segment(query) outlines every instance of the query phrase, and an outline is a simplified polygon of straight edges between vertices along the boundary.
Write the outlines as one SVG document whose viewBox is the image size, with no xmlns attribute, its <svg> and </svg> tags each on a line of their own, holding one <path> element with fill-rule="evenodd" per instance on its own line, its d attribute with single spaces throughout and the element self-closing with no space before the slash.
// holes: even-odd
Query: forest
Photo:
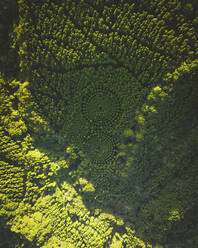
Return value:
<svg viewBox="0 0 198 248">
<path fill-rule="evenodd" d="M 198 43 L 198 0 L 39 0 L 0 0 L 0 248 L 198 248 Z"/>
</svg>

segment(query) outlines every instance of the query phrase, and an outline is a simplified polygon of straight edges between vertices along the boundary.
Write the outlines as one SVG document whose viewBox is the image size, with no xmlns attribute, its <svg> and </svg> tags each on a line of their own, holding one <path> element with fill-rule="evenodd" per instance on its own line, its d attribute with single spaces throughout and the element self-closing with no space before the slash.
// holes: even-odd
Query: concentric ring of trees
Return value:
<svg viewBox="0 0 198 248">
<path fill-rule="evenodd" d="M 87 153 L 87 155 L 91 162 L 97 164 L 103 164 L 107 163 L 111 161 L 115 158 L 116 152 L 116 140 L 109 135 L 102 133 L 98 133 L 100 132 L 92 134 L 88 137 L 85 143 L 85 149 Z"/>
<path fill-rule="evenodd" d="M 99 126 L 112 126 L 119 119 L 121 110 L 120 109 L 120 102 L 118 97 L 115 93 L 108 89 L 97 88 L 97 89 L 93 88 L 83 97 L 82 102 L 82 110 L 84 118 L 89 121 L 92 125 Z"/>
</svg>

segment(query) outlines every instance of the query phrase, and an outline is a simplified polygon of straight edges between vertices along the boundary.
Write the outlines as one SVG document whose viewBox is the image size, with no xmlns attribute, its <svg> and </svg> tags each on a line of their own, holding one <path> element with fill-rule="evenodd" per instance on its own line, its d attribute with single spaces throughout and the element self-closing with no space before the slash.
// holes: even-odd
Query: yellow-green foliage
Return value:
<svg viewBox="0 0 198 248">
<path fill-rule="evenodd" d="M 134 248 L 138 247 L 145 248 L 152 248 L 152 245 L 148 244 L 145 244 L 142 240 L 135 236 L 135 231 L 129 226 L 131 225 L 126 225 L 126 234 L 124 234 L 122 238 L 124 242 L 125 243 L 127 248 Z"/>
<path fill-rule="evenodd" d="M 31 100 L 30 94 L 27 89 L 27 83 L 22 84 L 22 83 L 14 81 L 10 82 L 5 82 L 2 77 L 0 86 L 1 92 L 0 98 L 1 100 L 1 109 L 0 132 L 1 140 L 0 138 L 1 152 L 0 170 L 1 180 L 1 196 L 3 200 L 2 208 L 9 208 L 13 209 L 15 205 L 14 202 L 20 202 L 24 198 L 32 201 L 36 196 L 40 187 L 35 181 L 34 176 L 38 176 L 38 180 L 44 180 L 43 190 L 49 186 L 46 172 L 49 165 L 49 161 L 46 156 L 39 151 L 33 148 L 32 143 L 32 139 L 27 130 L 27 126 L 23 118 L 23 113 L 21 110 L 23 104 L 29 107 L 26 101 L 30 102 Z M 33 102 L 29 105 L 34 106 Z M 35 122 L 33 126 L 37 126 Z M 11 199 L 14 203 L 10 202 Z M 29 116 L 31 117 L 31 112 Z"/>
<path fill-rule="evenodd" d="M 64 183 L 61 190 L 57 187 L 55 193 L 51 195 L 40 197 L 31 209 L 28 215 L 21 214 L 21 216 L 17 215 L 12 224 L 11 230 L 24 235 L 30 241 L 36 240 L 39 245 L 43 244 L 42 248 L 49 246 L 55 239 L 62 245 L 67 242 L 75 245 L 75 247 L 84 247 L 86 245 L 90 247 L 102 247 L 111 234 L 112 230 L 111 223 L 108 215 L 95 217 L 90 215 L 90 212 L 86 208 L 82 201 L 81 197 L 77 195 L 77 193 L 74 188 L 68 184 Z M 48 242 L 45 238 L 50 235 L 51 237 Z M 52 237 L 50 234 L 53 232 Z"/>
<path fill-rule="evenodd" d="M 54 236 L 51 237 L 53 238 L 50 238 L 47 244 L 41 247 L 46 248 L 50 247 L 55 248 L 57 247 L 62 248 L 75 248 L 75 244 L 74 246 L 72 243 L 65 241 L 61 241 L 58 237 Z"/>
<path fill-rule="evenodd" d="M 197 37 L 197 12 L 194 1 L 150 0 L 118 0 L 67 0 L 63 1 L 48 0 L 40 1 L 18 0 L 18 23 L 13 25 L 14 21 L 9 16 L 9 25 L 0 27 L 0 34 L 8 27 L 10 33 L 3 36 L 0 46 L 4 48 L 10 45 L 10 49 L 18 53 L 18 60 L 15 76 L 18 80 L 13 80 L 13 74 L 6 69 L 6 63 L 13 65 L 4 55 L 0 56 L 0 65 L 5 62 L 0 80 L 0 216 L 4 217 L 11 230 L 31 242 L 34 247 L 103 248 L 150 248 L 154 246 L 190 248 L 197 248 L 196 232 L 197 228 L 193 213 L 198 203 L 197 198 L 198 178 L 196 149 L 198 145 L 197 116 L 197 67 L 198 44 Z M 6 0 L 0 14 L 5 13 L 10 1 Z M 6 35 L 10 37 L 4 45 Z"/>
</svg>

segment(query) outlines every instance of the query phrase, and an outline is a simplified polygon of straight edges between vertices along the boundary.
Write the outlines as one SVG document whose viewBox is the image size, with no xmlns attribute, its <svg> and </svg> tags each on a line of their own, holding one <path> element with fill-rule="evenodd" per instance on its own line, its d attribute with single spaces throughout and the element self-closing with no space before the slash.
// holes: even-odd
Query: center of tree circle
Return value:
<svg viewBox="0 0 198 248">
<path fill-rule="evenodd" d="M 116 149 L 114 140 L 109 136 L 105 134 L 102 134 L 98 133 L 93 135 L 92 135 L 87 139 L 85 148 L 89 159 L 91 160 L 91 162 L 98 164 L 102 164 L 106 163 L 114 159 Z"/>
<path fill-rule="evenodd" d="M 83 115 L 91 124 L 98 125 L 104 124 L 105 125 L 110 125 L 114 124 L 116 120 L 118 120 L 120 113 L 120 103 L 119 99 L 116 94 L 115 95 L 112 91 L 101 89 L 91 89 L 90 92 L 83 97 L 82 106 Z"/>
</svg>

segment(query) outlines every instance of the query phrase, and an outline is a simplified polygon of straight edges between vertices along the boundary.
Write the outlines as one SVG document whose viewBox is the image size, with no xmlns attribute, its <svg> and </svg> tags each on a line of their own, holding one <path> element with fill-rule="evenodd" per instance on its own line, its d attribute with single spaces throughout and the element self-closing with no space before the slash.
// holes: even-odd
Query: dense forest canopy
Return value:
<svg viewBox="0 0 198 248">
<path fill-rule="evenodd" d="M 0 248 L 38 247 L 47 248 L 165 248 L 198 248 L 198 155 L 197 151 L 198 139 L 198 2 L 194 0 L 54 0 L 0 0 L 0 202 Z"/>
</svg>

